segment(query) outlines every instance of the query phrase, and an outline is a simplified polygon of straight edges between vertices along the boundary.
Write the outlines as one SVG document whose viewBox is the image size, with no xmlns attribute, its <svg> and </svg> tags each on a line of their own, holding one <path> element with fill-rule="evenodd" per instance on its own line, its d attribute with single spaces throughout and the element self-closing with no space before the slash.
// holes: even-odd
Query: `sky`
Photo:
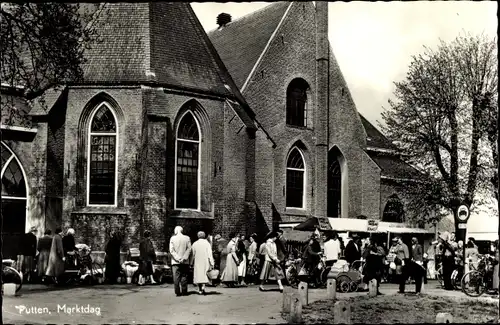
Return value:
<svg viewBox="0 0 500 325">
<path fill-rule="evenodd" d="M 376 125 L 382 120 L 380 115 L 394 91 L 393 83 L 404 79 L 412 56 L 421 53 L 424 45 L 434 48 L 439 44 L 439 40 L 451 41 L 464 32 L 475 34 L 483 33 L 494 38 L 497 33 L 497 3 L 493 1 L 472 2 L 468 1 L 441 1 L 375 2 L 353 1 L 349 2 L 329 2 L 329 38 L 335 55 L 348 85 L 359 112 Z M 217 15 L 223 12 L 231 14 L 233 20 L 269 5 L 265 2 L 223 3 L 192 3 L 192 7 L 206 31 L 217 28 L 216 19 Z"/>
</svg>

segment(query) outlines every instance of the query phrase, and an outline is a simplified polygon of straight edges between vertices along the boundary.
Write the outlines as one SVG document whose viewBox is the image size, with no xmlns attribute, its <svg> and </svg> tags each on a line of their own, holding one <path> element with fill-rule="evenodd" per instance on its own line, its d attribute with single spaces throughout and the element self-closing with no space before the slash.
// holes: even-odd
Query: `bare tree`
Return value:
<svg viewBox="0 0 500 325">
<path fill-rule="evenodd" d="M 437 219 L 443 215 L 438 212 L 443 209 L 454 212 L 456 222 L 458 205 L 464 204 L 472 209 L 480 203 L 480 197 L 493 194 L 498 199 L 497 183 L 498 179 L 498 154 L 496 144 L 498 133 L 496 119 L 498 106 L 497 89 L 497 49 L 496 40 L 481 36 L 464 35 L 459 37 L 450 43 L 441 42 L 436 51 L 426 47 L 424 53 L 413 57 L 405 80 L 395 83 L 395 101 L 389 101 L 390 107 L 381 114 L 386 124 L 381 126 L 390 138 L 395 139 L 409 162 L 429 175 L 429 181 L 416 183 L 406 186 L 407 197 L 415 218 L 422 220 L 428 219 L 430 210 L 438 211 Z"/>
<path fill-rule="evenodd" d="M 105 5 L 82 5 L 74 3 L 20 3 L 2 3 L 0 13 L 0 29 L 1 63 L 0 76 L 2 83 L 22 89 L 25 97 L 29 100 L 40 96 L 48 89 L 63 84 L 80 80 L 83 76 L 82 65 L 85 61 L 84 52 L 92 43 L 98 40 L 96 19 L 104 12 Z M 7 110 L 12 116 L 20 112 L 13 107 L 13 102 L 9 101 L 4 98 L 2 104 L 3 110 Z"/>
</svg>

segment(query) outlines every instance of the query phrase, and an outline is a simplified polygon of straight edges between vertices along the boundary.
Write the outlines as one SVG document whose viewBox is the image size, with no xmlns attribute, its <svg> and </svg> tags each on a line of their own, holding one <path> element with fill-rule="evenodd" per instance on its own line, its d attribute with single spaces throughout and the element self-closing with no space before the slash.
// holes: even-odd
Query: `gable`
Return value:
<svg viewBox="0 0 500 325">
<path fill-rule="evenodd" d="M 276 2 L 257 11 L 236 20 L 228 24 L 224 27 L 210 31 L 208 35 L 222 60 L 227 67 L 237 86 L 241 89 L 268 43 L 290 4 L 289 2 Z"/>
</svg>

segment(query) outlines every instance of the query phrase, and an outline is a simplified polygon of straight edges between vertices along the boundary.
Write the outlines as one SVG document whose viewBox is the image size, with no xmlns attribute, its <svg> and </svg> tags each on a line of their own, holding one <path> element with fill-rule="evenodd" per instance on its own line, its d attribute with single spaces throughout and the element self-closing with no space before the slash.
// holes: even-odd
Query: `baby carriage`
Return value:
<svg viewBox="0 0 500 325">
<path fill-rule="evenodd" d="M 359 287 L 363 280 L 363 275 L 364 261 L 359 260 L 355 261 L 350 265 L 344 260 L 339 260 L 332 268 L 332 273 L 335 274 L 336 272 L 337 291 L 345 293 L 350 292 L 354 292 L 358 291 Z"/>
<path fill-rule="evenodd" d="M 77 244 L 74 254 L 69 255 L 65 264 L 65 271 L 62 277 L 64 283 L 68 284 L 73 283 L 79 283 L 90 284 L 98 282 L 102 282 L 99 278 L 103 279 L 104 271 L 103 267 L 99 264 L 93 261 L 90 255 L 91 251 L 90 247 L 84 244 Z"/>
</svg>

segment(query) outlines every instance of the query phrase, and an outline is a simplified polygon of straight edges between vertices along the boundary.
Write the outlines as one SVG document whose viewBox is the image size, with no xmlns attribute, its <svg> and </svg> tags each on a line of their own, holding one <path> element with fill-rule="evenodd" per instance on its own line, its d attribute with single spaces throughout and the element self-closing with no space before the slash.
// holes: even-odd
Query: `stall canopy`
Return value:
<svg viewBox="0 0 500 325">
<path fill-rule="evenodd" d="M 467 238 L 472 237 L 477 241 L 494 241 L 499 239 L 499 237 L 498 233 L 492 232 L 467 232 Z"/>
<path fill-rule="evenodd" d="M 305 243 L 309 240 L 312 232 L 308 231 L 303 231 L 286 228 L 287 229 L 283 229 L 283 238 L 285 242 L 290 243 L 301 243 L 299 244 Z"/>
<path fill-rule="evenodd" d="M 321 217 L 310 217 L 305 221 L 301 223 L 293 228 L 294 230 L 309 231 L 314 231 L 318 227 L 320 231 L 324 231 L 333 230 L 331 225 L 328 219 L 332 219 L 331 218 Z"/>
<path fill-rule="evenodd" d="M 403 233 L 426 234 L 433 234 L 433 231 L 419 228 L 415 228 L 409 227 L 404 224 L 384 222 L 377 222 L 378 226 L 375 230 L 371 231 L 368 230 L 368 225 L 371 219 L 365 220 L 367 219 L 340 218 L 328 218 L 331 226 L 334 230 L 341 232 L 347 231 L 352 232 L 361 232 L 384 233 Z"/>
</svg>

